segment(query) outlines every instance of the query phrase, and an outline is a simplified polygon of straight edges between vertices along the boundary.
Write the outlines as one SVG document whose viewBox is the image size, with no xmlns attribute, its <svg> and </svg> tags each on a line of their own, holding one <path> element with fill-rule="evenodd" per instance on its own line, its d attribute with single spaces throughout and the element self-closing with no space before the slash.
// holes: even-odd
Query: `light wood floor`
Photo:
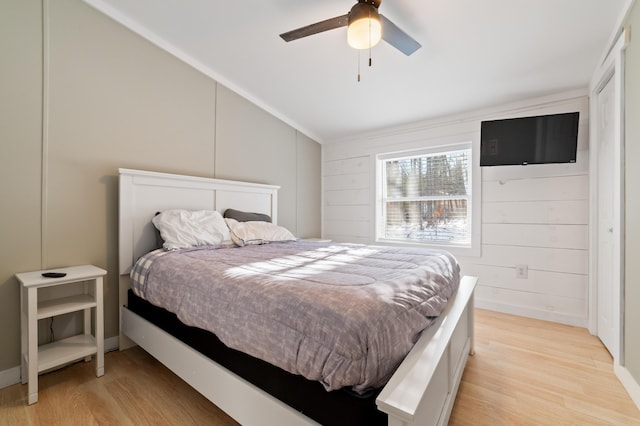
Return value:
<svg viewBox="0 0 640 426">
<path fill-rule="evenodd" d="M 612 359 L 599 341 L 584 329 L 486 311 L 476 310 L 476 354 L 469 358 L 450 421 L 454 425 L 640 425 L 640 413 L 612 372 Z M 104 424 L 133 425 L 179 425 L 183 424 L 232 425 L 236 423 L 138 347 L 121 352 L 108 353 L 105 358 L 106 375 L 98 379 L 94 375 L 94 363 L 80 363 L 40 376 L 39 403 L 26 406 L 26 385 L 16 385 L 0 390 L 0 425 L 79 425 Z"/>
<path fill-rule="evenodd" d="M 450 421 L 451 425 L 640 425 L 640 412 L 613 373 L 612 358 L 597 338 L 589 334 L 586 329 L 476 309 L 476 354 L 469 358 Z"/>
</svg>

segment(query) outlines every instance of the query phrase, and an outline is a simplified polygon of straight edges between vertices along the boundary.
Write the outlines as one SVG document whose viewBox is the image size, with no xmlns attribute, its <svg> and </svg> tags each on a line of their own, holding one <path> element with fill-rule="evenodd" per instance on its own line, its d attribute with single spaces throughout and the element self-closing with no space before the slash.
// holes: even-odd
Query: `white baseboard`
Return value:
<svg viewBox="0 0 640 426">
<path fill-rule="evenodd" d="M 475 297 L 475 307 L 479 308 L 531 318 L 586 328 L 587 326 L 587 318 L 578 317 L 571 315 L 519 306 L 515 305 L 510 305 L 502 303 L 498 303 L 488 300 Z"/>
<path fill-rule="evenodd" d="M 21 366 L 17 366 L 0 372 L 0 389 L 20 383 L 21 379 Z M 104 340 L 104 351 L 107 352 L 113 351 L 118 349 L 118 336 L 113 336 L 115 337 L 108 338 Z"/>
<path fill-rule="evenodd" d="M 113 336 L 115 337 L 106 338 L 104 341 L 104 351 L 107 352 L 113 351 L 118 349 L 119 345 L 118 336 Z"/>
<path fill-rule="evenodd" d="M 615 363 L 614 366 L 614 371 L 616 375 L 638 408 L 640 410 L 640 384 L 631 374 L 625 367 Z"/>
<path fill-rule="evenodd" d="M 17 366 L 4 371 L 0 371 L 0 389 L 13 385 L 20 382 L 20 376 L 21 372 L 20 370 L 20 366 Z"/>
</svg>

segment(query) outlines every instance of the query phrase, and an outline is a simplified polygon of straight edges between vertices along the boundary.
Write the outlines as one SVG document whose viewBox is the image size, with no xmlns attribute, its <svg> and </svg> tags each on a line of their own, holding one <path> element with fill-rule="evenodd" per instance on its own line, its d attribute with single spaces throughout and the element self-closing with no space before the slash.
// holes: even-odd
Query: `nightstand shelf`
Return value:
<svg viewBox="0 0 640 426">
<path fill-rule="evenodd" d="M 42 302 L 38 302 L 37 320 L 48 318 L 54 316 L 61 315 L 86 309 L 96 307 L 96 302 L 95 298 L 89 295 L 82 294 L 82 295 L 71 296 Z"/>
<path fill-rule="evenodd" d="M 88 362 L 94 354 L 96 359 L 96 377 L 104 375 L 104 345 L 103 280 L 106 270 L 90 265 L 74 267 L 60 268 L 54 271 L 66 273 L 65 277 L 47 278 L 42 276 L 43 271 L 37 271 L 15 274 L 21 285 L 20 299 L 21 313 L 22 343 L 21 378 L 23 384 L 28 383 L 28 405 L 38 401 L 38 373 L 84 358 Z M 38 321 L 73 312 L 83 312 L 83 333 L 38 346 Z M 39 294 L 39 290 L 61 286 L 53 292 L 67 294 L 63 297 L 46 298 Z M 94 316 L 94 334 L 91 333 L 92 312 Z"/>
<path fill-rule="evenodd" d="M 95 338 L 91 335 L 85 335 L 81 334 L 49 343 L 38 347 L 38 372 L 42 372 L 66 363 L 95 354 L 97 349 Z"/>
</svg>

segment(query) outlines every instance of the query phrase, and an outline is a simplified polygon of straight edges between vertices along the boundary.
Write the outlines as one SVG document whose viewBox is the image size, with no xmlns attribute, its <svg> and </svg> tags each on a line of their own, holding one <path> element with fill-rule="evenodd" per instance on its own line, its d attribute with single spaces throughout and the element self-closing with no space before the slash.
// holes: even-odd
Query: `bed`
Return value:
<svg viewBox="0 0 640 426">
<path fill-rule="evenodd" d="M 267 214 L 277 223 L 277 187 L 273 186 L 160 173 L 120 169 L 120 261 L 121 349 L 137 343 L 241 424 L 306 424 L 329 423 L 308 410 L 335 411 L 322 406 L 325 393 L 338 396 L 344 400 L 365 399 L 380 415 L 376 419 L 390 425 L 447 424 L 468 354 L 473 352 L 473 292 L 477 279 L 463 276 L 457 290 L 442 312 L 422 334 L 409 353 L 383 387 L 363 398 L 346 398 L 340 391 L 309 393 L 310 406 L 302 409 L 284 395 L 262 385 L 222 361 L 213 361 L 202 348 L 182 337 L 201 331 L 171 331 L 155 322 L 136 306 L 145 303 L 129 297 L 131 282 L 129 275 L 136 260 L 155 247 L 155 232 L 151 220 L 156 212 L 174 208 L 215 210 L 221 212 L 229 208 Z M 263 364 L 259 371 L 279 370 Z M 305 386 L 319 388 L 314 384 L 303 380 Z M 287 383 L 278 378 L 267 382 Z M 310 246 L 300 243 L 307 252 Z M 300 378 L 292 377 L 292 383 Z"/>
</svg>

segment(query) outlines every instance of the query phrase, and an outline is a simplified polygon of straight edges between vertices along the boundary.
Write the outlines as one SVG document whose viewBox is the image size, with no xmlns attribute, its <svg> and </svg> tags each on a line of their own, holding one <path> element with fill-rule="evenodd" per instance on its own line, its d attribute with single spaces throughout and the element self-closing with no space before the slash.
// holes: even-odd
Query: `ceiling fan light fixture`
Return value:
<svg viewBox="0 0 640 426">
<path fill-rule="evenodd" d="M 380 17 L 377 8 L 370 4 L 366 3 L 358 3 L 349 11 L 347 37 L 348 43 L 352 48 L 359 49 L 368 49 L 376 45 L 382 39 L 382 27 Z"/>
</svg>

